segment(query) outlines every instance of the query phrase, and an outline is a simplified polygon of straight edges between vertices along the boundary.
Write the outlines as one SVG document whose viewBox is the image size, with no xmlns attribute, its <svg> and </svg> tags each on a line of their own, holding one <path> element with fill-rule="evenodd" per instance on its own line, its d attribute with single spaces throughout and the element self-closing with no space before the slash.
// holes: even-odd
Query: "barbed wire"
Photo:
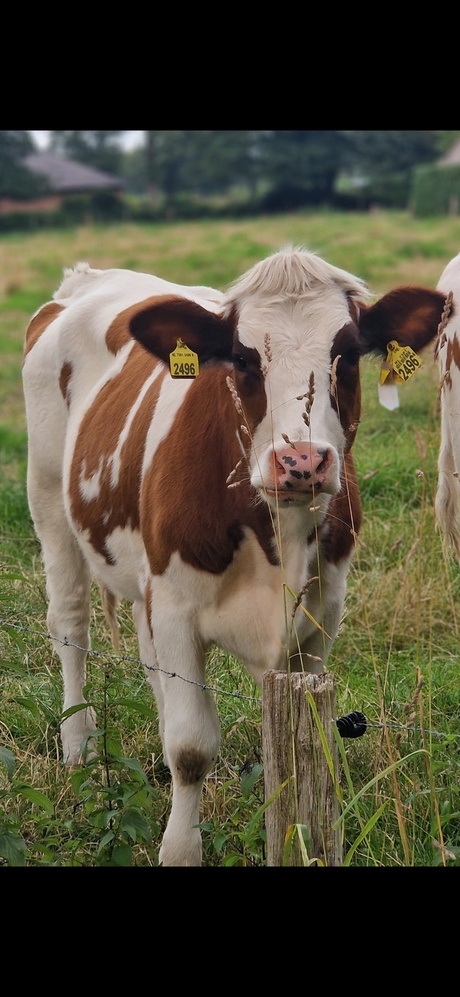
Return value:
<svg viewBox="0 0 460 997">
<path fill-rule="evenodd" d="M 134 663 L 140 665 L 148 671 L 159 672 L 171 678 L 179 678 L 184 682 L 198 687 L 203 690 L 238 699 L 248 700 L 261 703 L 261 697 L 251 696 L 237 692 L 231 692 L 187 678 L 174 671 L 170 671 L 159 666 L 148 665 L 140 659 L 130 655 L 113 653 L 80 646 L 66 639 L 61 639 L 47 632 L 40 631 L 11 622 L 5 619 L 0 619 L 0 626 L 10 627 L 14 630 L 28 633 L 57 642 L 64 646 L 72 647 L 90 655 Z"/>
<path fill-rule="evenodd" d="M 148 665 L 140 659 L 130 655 L 114 653 L 80 646 L 66 639 L 61 639 L 48 632 L 45 632 L 12 622 L 6 619 L 0 619 L 0 626 L 24 633 L 29 633 L 44 639 L 58 642 L 63 646 L 69 646 L 95 657 L 102 657 L 136 664 L 140 665 L 148 671 L 157 671 L 171 678 L 177 678 L 186 683 L 196 686 L 205 691 L 232 698 L 262 704 L 261 696 L 251 696 L 237 692 L 232 692 L 187 678 L 174 671 L 170 671 L 159 666 Z M 421 733 L 446 739 L 460 738 L 460 734 L 449 734 L 429 729 L 387 722 L 383 723 L 372 723 L 365 719 L 365 725 L 366 729 L 384 730 L 389 729 L 405 731 L 409 733 Z"/>
</svg>

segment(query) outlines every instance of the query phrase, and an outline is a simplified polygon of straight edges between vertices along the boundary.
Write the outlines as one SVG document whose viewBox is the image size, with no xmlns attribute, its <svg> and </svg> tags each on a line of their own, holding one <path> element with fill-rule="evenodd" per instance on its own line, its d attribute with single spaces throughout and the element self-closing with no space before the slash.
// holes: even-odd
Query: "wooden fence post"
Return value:
<svg viewBox="0 0 460 997">
<path fill-rule="evenodd" d="M 316 706 L 333 763 L 335 778 L 338 778 L 338 748 L 331 726 L 336 717 L 334 683 L 330 672 L 319 675 L 296 672 L 268 671 L 263 676 L 262 699 L 262 732 L 265 786 L 265 800 L 269 799 L 286 779 L 290 781 L 266 811 L 265 816 L 267 836 L 267 866 L 282 866 L 286 832 L 294 824 L 306 825 L 309 833 L 308 859 L 319 858 L 326 866 L 337 866 L 342 864 L 341 830 L 334 831 L 332 824 L 339 818 L 340 808 L 317 723 L 307 696 L 310 692 Z M 297 834 L 293 837 L 289 864 L 296 866 L 305 864 Z"/>
</svg>

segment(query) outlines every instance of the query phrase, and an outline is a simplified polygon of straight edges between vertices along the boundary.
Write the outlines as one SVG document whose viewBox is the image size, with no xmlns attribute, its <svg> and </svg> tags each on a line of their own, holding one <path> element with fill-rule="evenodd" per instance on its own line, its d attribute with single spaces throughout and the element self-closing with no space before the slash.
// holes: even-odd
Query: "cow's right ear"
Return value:
<svg viewBox="0 0 460 997">
<path fill-rule="evenodd" d="M 430 343 L 436 335 L 445 303 L 445 295 L 433 290 L 412 286 L 398 288 L 388 293 L 373 305 L 360 304 L 360 312 L 358 322 L 362 353 L 375 352 L 386 355 L 388 342 L 394 339 L 401 346 L 410 346 L 416 353 Z"/>
<path fill-rule="evenodd" d="M 234 325 L 232 318 L 223 318 L 191 300 L 177 296 L 163 297 L 140 303 L 138 312 L 130 316 L 129 329 L 132 336 L 150 352 L 169 365 L 169 357 L 180 338 L 198 357 L 201 365 L 214 358 L 231 360 Z"/>
</svg>

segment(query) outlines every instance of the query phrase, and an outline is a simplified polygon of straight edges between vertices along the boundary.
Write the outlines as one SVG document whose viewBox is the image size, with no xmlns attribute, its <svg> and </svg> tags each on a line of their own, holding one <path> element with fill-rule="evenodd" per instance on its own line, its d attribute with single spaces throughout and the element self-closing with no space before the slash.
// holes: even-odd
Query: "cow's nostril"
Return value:
<svg viewBox="0 0 460 997">
<path fill-rule="evenodd" d="M 326 449 L 318 449 L 317 453 L 322 459 L 316 468 L 317 472 L 322 472 L 327 470 L 330 464 L 329 453 Z"/>
</svg>

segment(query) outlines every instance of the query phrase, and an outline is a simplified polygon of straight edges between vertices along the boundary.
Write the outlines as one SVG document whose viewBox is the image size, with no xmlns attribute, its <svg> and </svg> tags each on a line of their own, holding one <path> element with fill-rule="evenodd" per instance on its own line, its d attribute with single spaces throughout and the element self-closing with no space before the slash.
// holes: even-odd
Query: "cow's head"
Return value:
<svg viewBox="0 0 460 997">
<path fill-rule="evenodd" d="M 201 365 L 216 359 L 232 364 L 230 388 L 234 396 L 239 422 L 248 429 L 242 444 L 251 441 L 248 456 L 251 483 L 270 504 L 285 507 L 311 502 L 311 497 L 338 493 L 343 456 L 352 444 L 360 418 L 359 358 L 372 351 L 386 356 L 388 342 L 394 339 L 418 352 L 436 335 L 445 299 L 440 292 L 407 286 L 390 292 L 373 305 L 365 304 L 370 295 L 362 281 L 302 250 L 284 250 L 259 263 L 235 283 L 227 293 L 220 315 L 192 301 L 175 297 L 151 300 L 129 322 L 132 335 L 167 364 L 179 337 L 199 355 Z"/>
</svg>

